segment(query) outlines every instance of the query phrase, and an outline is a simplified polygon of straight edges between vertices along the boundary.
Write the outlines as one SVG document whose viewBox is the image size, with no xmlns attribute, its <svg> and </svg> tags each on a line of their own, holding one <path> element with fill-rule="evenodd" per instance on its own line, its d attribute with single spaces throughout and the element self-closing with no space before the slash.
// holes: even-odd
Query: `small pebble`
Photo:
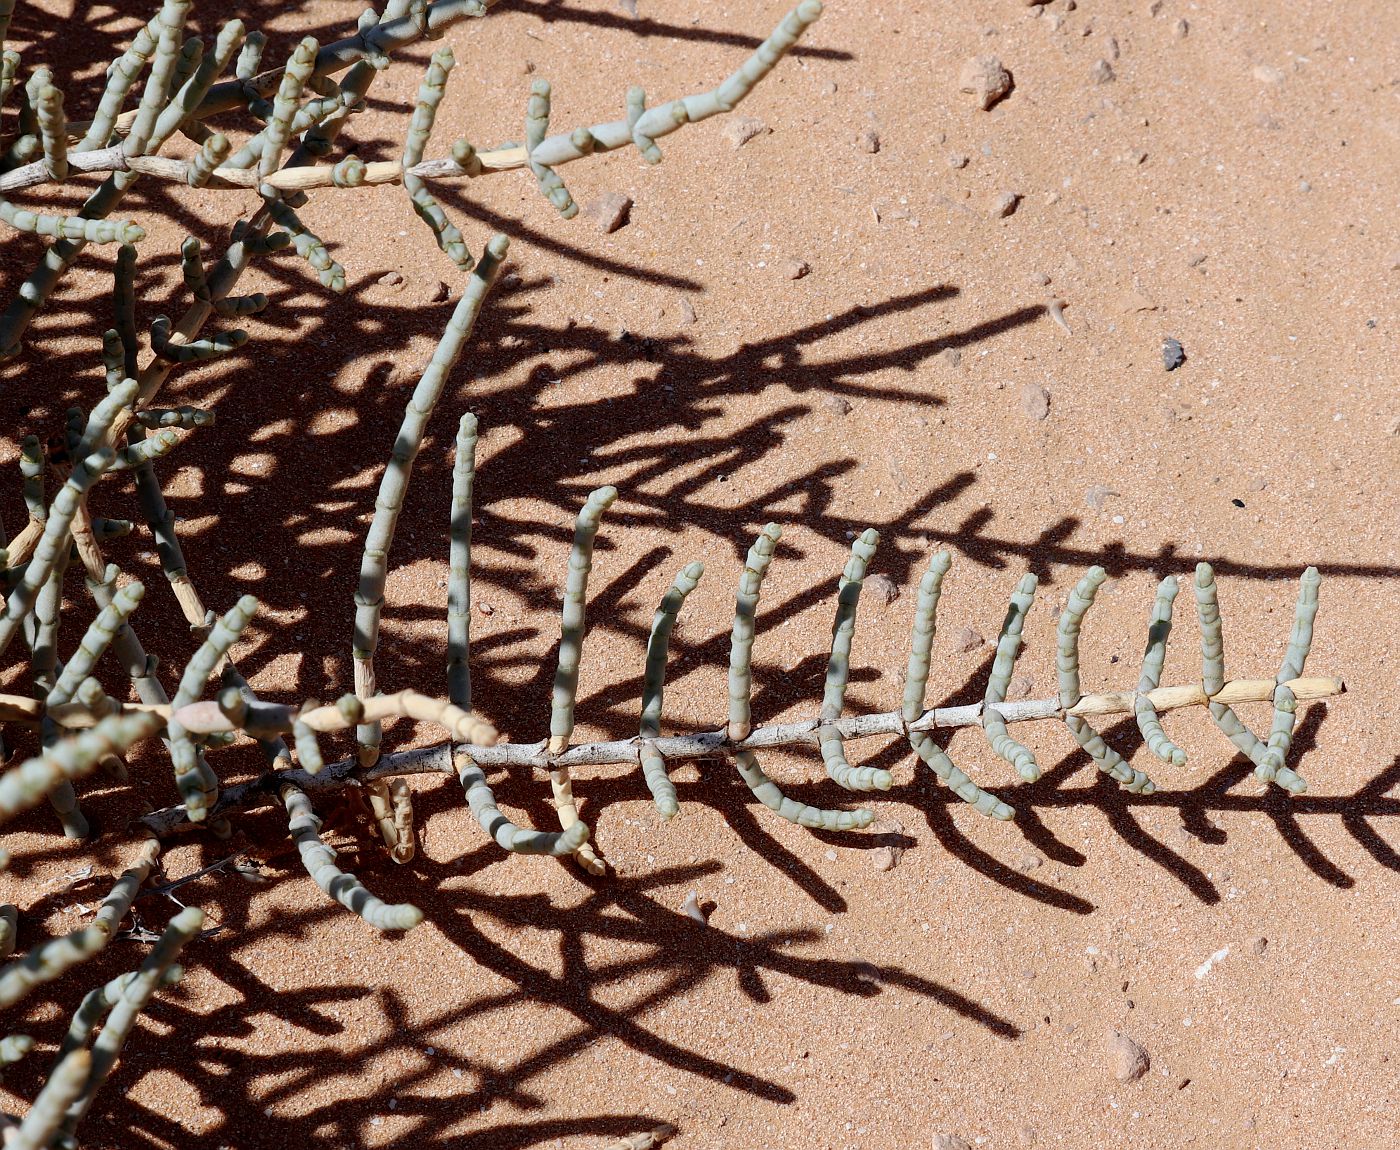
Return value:
<svg viewBox="0 0 1400 1150">
<path fill-rule="evenodd" d="M 1172 31 L 1174 38 L 1178 40 L 1185 39 L 1188 35 L 1190 26 L 1188 21 L 1184 18 L 1180 18 L 1175 21 Z"/>
<path fill-rule="evenodd" d="M 1024 413 L 1036 421 L 1042 421 L 1048 418 L 1050 407 L 1050 394 L 1047 389 L 1037 384 L 1027 382 L 1022 387 L 1020 393 L 1020 403 Z"/>
<path fill-rule="evenodd" d="M 1250 944 L 1250 950 L 1253 955 L 1257 957 L 1261 957 L 1266 953 L 1269 943 L 1266 937 L 1261 936 L 1254 939 Z"/>
<path fill-rule="evenodd" d="M 1132 290 L 1119 297 L 1119 306 L 1121 311 L 1129 314 L 1139 312 L 1151 312 L 1157 310 L 1157 305 L 1140 291 Z"/>
<path fill-rule="evenodd" d="M 1090 73 L 1091 78 L 1095 84 L 1104 84 L 1112 82 L 1116 79 L 1116 74 L 1111 64 L 1105 59 L 1100 58 L 1093 66 Z"/>
<path fill-rule="evenodd" d="M 1272 65 L 1260 64 L 1253 67 L 1253 76 L 1258 82 L 1272 85 L 1281 83 L 1285 77 L 1284 71 Z"/>
<path fill-rule="evenodd" d="M 900 596 L 900 589 L 886 574 L 876 574 L 867 577 L 863 582 L 863 596 L 887 606 L 895 601 Z"/>
<path fill-rule="evenodd" d="M 1019 858 L 1016 863 L 1016 868 L 1023 872 L 1028 872 L 1039 867 L 1044 861 L 1041 856 L 1032 852 L 1028 852 Z"/>
<path fill-rule="evenodd" d="M 1162 343 L 1162 356 L 1165 368 L 1168 372 L 1176 370 L 1184 363 L 1186 358 L 1182 344 L 1176 339 L 1168 336 Z"/>
<path fill-rule="evenodd" d="M 985 644 L 986 640 L 977 630 L 966 626 L 961 629 L 958 639 L 958 649 L 963 653 L 969 653 L 979 648 Z"/>
<path fill-rule="evenodd" d="M 390 271 L 380 276 L 377 281 L 378 285 L 392 287 L 404 284 L 404 278 L 402 274 L 396 271 Z"/>
<path fill-rule="evenodd" d="M 701 925 L 707 925 L 708 921 L 699 904 L 697 891 L 690 891 L 684 901 L 682 909 L 686 915 Z"/>
<path fill-rule="evenodd" d="M 871 832 L 889 837 L 889 841 L 870 850 L 867 857 L 873 868 L 882 872 L 888 872 L 897 866 L 904 852 L 904 847 L 899 844 L 904 833 L 903 824 L 893 820 L 877 819 L 871 826 Z"/>
<path fill-rule="evenodd" d="M 1249 483 L 1248 488 L 1251 492 L 1256 492 L 1263 491 L 1267 486 L 1267 481 L 1262 479 L 1254 479 Z"/>
<path fill-rule="evenodd" d="M 1007 699 L 1024 699 L 1030 696 L 1034 688 L 1034 681 L 1032 677 L 1025 675 L 1018 675 L 1012 679 L 1008 686 Z"/>
<path fill-rule="evenodd" d="M 838 396 L 829 396 L 822 401 L 822 407 L 840 416 L 849 415 L 853 410 L 852 406 L 845 398 Z"/>
<path fill-rule="evenodd" d="M 1108 1036 L 1107 1047 L 1111 1068 L 1115 1078 L 1122 1083 L 1132 1082 L 1142 1077 L 1150 1067 L 1149 1055 L 1145 1048 L 1131 1038 L 1116 1031 L 1111 1031 Z"/>
<path fill-rule="evenodd" d="M 832 849 L 829 849 L 824 852 L 825 859 L 830 862 L 834 862 L 838 860 L 838 854 L 836 850 Z"/>
<path fill-rule="evenodd" d="M 482 601 L 477 604 L 477 609 L 482 615 L 489 616 L 494 613 L 494 607 L 488 602 Z"/>
<path fill-rule="evenodd" d="M 593 219 L 604 234 L 609 234 L 617 231 L 629 222 L 633 201 L 630 197 L 617 193 L 609 193 L 591 201 L 583 210 L 585 215 Z"/>
<path fill-rule="evenodd" d="M 938 1134 L 933 1137 L 932 1150 L 972 1150 L 971 1144 L 966 1140 L 958 1136 L 945 1134 Z"/>
<path fill-rule="evenodd" d="M 971 160 L 967 155 L 959 153 L 948 154 L 947 163 L 951 169 L 958 170 L 965 168 Z"/>
<path fill-rule="evenodd" d="M 960 349 L 954 348 L 946 348 L 940 353 L 940 357 L 952 368 L 960 367 L 962 356 Z"/>
<path fill-rule="evenodd" d="M 1037 1137 L 1035 1129 L 1029 1126 L 1023 1126 L 1018 1128 L 1017 1134 L 1019 1143 L 1025 1146 L 1030 1146 L 1035 1144 Z"/>
<path fill-rule="evenodd" d="M 619 0 L 620 6 L 631 18 L 636 19 L 638 15 L 638 7 L 637 0 Z"/>
<path fill-rule="evenodd" d="M 811 270 L 810 265 L 804 260 L 791 260 L 783 265 L 783 273 L 788 280 L 800 280 L 809 274 Z"/>
<path fill-rule="evenodd" d="M 1101 485 L 1093 485 L 1085 492 L 1085 503 L 1094 510 L 1101 510 L 1109 497 L 1117 496 L 1119 493 L 1108 487 Z"/>
<path fill-rule="evenodd" d="M 1014 213 L 1021 198 L 1016 192 L 1004 191 L 994 197 L 989 204 L 989 212 L 995 218 L 1006 218 Z"/>
<path fill-rule="evenodd" d="M 866 129 L 857 137 L 857 143 L 861 151 L 870 154 L 874 154 L 880 152 L 881 140 L 879 133 L 873 129 Z"/>
<path fill-rule="evenodd" d="M 1031 285 L 1038 287 L 1048 286 L 1051 282 L 1051 277 L 1043 272 L 1036 272 L 1031 274 L 1028 278 Z"/>
<path fill-rule="evenodd" d="M 989 55 L 971 58 L 963 65 L 959 81 L 960 91 L 971 94 L 983 110 L 988 110 L 1012 90 L 1014 80 L 997 57 Z"/>
<path fill-rule="evenodd" d="M 687 326 L 691 326 L 697 323 L 697 315 L 694 307 L 691 301 L 686 297 L 680 297 L 679 307 L 682 323 Z"/>
<path fill-rule="evenodd" d="M 769 133 L 770 129 L 762 120 L 755 117 L 728 118 L 720 133 L 737 149 L 757 136 Z"/>
<path fill-rule="evenodd" d="M 834 82 L 829 81 L 824 83 L 820 91 L 821 96 L 832 96 L 836 94 L 838 90 L 838 85 Z"/>
<path fill-rule="evenodd" d="M 1068 334 L 1073 334 L 1067 322 L 1064 317 L 1063 310 L 1065 306 L 1065 301 L 1056 298 L 1049 300 L 1046 304 L 1046 311 L 1057 324 Z"/>
</svg>

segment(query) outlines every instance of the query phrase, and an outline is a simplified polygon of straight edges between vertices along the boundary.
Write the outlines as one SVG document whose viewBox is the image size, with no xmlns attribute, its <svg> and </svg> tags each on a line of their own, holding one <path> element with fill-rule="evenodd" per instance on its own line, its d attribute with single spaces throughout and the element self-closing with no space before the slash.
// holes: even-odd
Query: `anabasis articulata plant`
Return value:
<svg viewBox="0 0 1400 1150">
<path fill-rule="evenodd" d="M 1317 572 L 1304 573 L 1289 649 L 1274 679 L 1226 681 L 1213 573 L 1203 564 L 1194 581 L 1204 657 L 1200 684 L 1160 686 L 1176 582 L 1160 585 L 1137 687 L 1087 696 L 1079 689 L 1079 632 L 1105 574 L 1095 567 L 1078 584 L 1059 622 L 1056 698 L 1007 703 L 1007 690 L 1036 580 L 1028 574 L 1014 592 L 980 704 L 926 709 L 937 607 L 949 556 L 936 553 L 919 586 L 902 706 L 887 713 L 844 717 L 859 594 L 879 537 L 872 529 L 857 538 L 840 581 L 821 710 L 810 721 L 754 728 L 751 703 L 756 608 L 781 530 L 770 524 L 749 551 L 736 596 L 726 699 L 709 730 L 667 735 L 663 710 L 670 632 L 704 571 L 699 562 L 684 566 L 656 611 L 647 649 L 637 736 L 620 741 L 572 743 L 593 546 L 616 489 L 595 490 L 579 513 L 563 589 L 561 639 L 546 739 L 533 743 L 499 741 L 488 701 L 472 697 L 470 638 L 472 507 L 478 422 L 460 415 L 447 516 L 446 691 L 382 690 L 376 666 L 391 553 L 417 454 L 509 249 L 505 235 L 489 237 L 479 257 L 432 190 L 437 184 L 522 169 L 565 219 L 579 211 L 559 170 L 583 158 L 631 146 L 650 164 L 661 160 L 659 141 L 689 124 L 734 110 L 821 15 L 820 2 L 803 0 L 735 72 L 714 88 L 649 107 L 640 87 L 627 90 L 622 117 L 550 135 L 551 85 L 536 79 L 525 102 L 524 142 L 480 150 L 463 138 L 431 157 L 434 126 L 456 63 L 450 47 L 436 50 L 425 72 L 399 158 L 369 162 L 337 152 L 342 133 L 395 51 L 488 12 L 491 0 L 389 0 L 383 12 L 366 10 L 353 34 L 324 45 L 307 36 L 275 67 L 263 68 L 267 38 L 232 19 L 210 40 L 187 34 L 191 0 L 167 0 L 108 69 L 100 92 L 62 93 L 46 63 L 5 48 L 0 100 L 15 109 L 0 145 L 0 221 L 51 241 L 0 317 L 0 347 L 10 373 L 24 371 L 28 327 L 88 246 L 114 244 L 112 318 L 101 339 L 106 394 L 74 410 L 47 443 L 17 427 L 25 520 L 0 557 L 7 595 L 0 618 L 0 655 L 25 646 L 31 694 L 0 694 L 0 721 L 37 730 L 40 751 L 0 776 L 0 821 L 47 801 L 70 839 L 91 834 L 75 785 L 99 768 L 125 779 L 124 755 L 139 742 L 162 740 L 179 804 L 146 814 L 132 829 L 147 837 L 137 864 L 123 872 L 87 927 L 40 943 L 0 972 L 0 1009 L 96 955 L 112 939 L 159 862 L 161 841 L 194 826 L 222 836 L 241 812 L 280 804 L 305 871 L 329 895 L 381 930 L 408 930 L 424 917 L 415 905 L 385 903 L 337 864 L 313 801 L 337 789 L 361 789 L 393 860 L 413 858 L 415 821 L 405 774 L 454 774 L 480 827 L 506 851 L 571 857 L 595 875 L 607 868 L 576 808 L 571 771 L 583 765 L 637 763 L 664 820 L 680 810 L 668 763 L 729 758 L 758 801 L 792 823 L 835 831 L 869 826 L 870 810 L 825 810 L 787 798 L 760 766 L 759 752 L 792 743 L 816 746 L 832 782 L 857 793 L 889 790 L 891 771 L 850 761 L 851 743 L 868 737 L 904 738 L 941 781 L 984 815 L 1009 820 L 1014 808 L 954 765 L 931 732 L 971 724 L 1025 781 L 1040 774 L 1034 755 L 1010 733 L 1020 721 L 1060 720 L 1104 773 L 1136 793 L 1153 787 L 1089 725 L 1092 715 L 1132 712 L 1152 753 L 1177 768 L 1185 761 L 1158 717 L 1171 708 L 1201 704 L 1263 777 L 1293 793 L 1304 783 L 1286 764 L 1297 704 L 1339 693 L 1339 680 L 1302 677 L 1316 609 Z M 373 184 L 398 184 L 464 283 L 450 320 L 412 393 L 382 475 L 363 547 L 350 636 L 355 691 L 330 705 L 285 706 L 257 698 L 232 657 L 259 604 L 245 595 L 221 614 L 208 610 L 191 577 L 158 469 L 190 434 L 212 434 L 214 411 L 160 402 L 168 379 L 244 346 L 248 333 L 219 324 L 265 310 L 268 297 L 236 290 L 248 266 L 290 250 L 333 292 L 346 288 L 346 271 L 298 213 L 310 194 L 345 197 Z M 11 1146 L 74 1145 L 76 1129 L 119 1056 L 136 1016 L 159 989 L 181 977 L 176 959 L 204 925 L 198 909 L 176 914 L 139 968 L 97 986 L 78 1002 L 41 1094 L 5 1137 Z M 232 223 L 228 247 L 210 263 L 198 238 L 184 240 L 178 258 L 189 301 L 180 317 L 152 316 L 142 337 L 136 281 L 145 233 L 138 219 L 119 216 L 138 180 L 151 196 L 170 184 L 258 195 L 257 211 Z M 104 517 L 104 477 L 131 472 L 143 521 L 195 643 L 171 692 L 134 624 L 146 590 L 108 560 L 106 542 L 134 529 L 129 521 Z M 499 810 L 486 771 L 507 765 L 548 773 L 559 829 L 521 828 Z M 382 754 L 380 724 L 396 715 L 442 727 L 449 741 L 428 749 Z M 267 761 L 260 777 L 225 788 L 216 752 L 239 739 L 256 741 Z M 82 638 L 59 658 L 63 596 L 80 578 L 92 603 Z M 100 180 L 77 212 L 55 211 L 49 192 L 91 176 Z M 1264 739 L 1249 732 L 1231 706 L 1270 701 L 1275 719 Z M 320 736 L 354 729 L 355 756 L 327 764 Z M 16 949 L 17 909 L 0 907 L 0 958 Z M 17 1034 L 0 1040 L 0 1064 L 26 1056 L 34 1043 Z M 0 0 L 0 45 L 10 24 L 14 0 Z M 183 137 L 186 158 L 159 154 Z M 124 678 L 101 666 L 109 649 Z"/>
</svg>

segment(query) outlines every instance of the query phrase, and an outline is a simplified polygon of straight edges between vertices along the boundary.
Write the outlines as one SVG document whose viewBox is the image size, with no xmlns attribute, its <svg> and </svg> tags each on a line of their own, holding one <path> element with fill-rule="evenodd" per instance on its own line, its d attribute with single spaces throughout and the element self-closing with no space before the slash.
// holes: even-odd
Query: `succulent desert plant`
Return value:
<svg viewBox="0 0 1400 1150">
<path fill-rule="evenodd" d="M 362 787 L 392 858 L 413 857 L 413 812 L 404 774 L 454 774 L 480 827 L 506 851 L 571 857 L 595 875 L 607 869 L 574 803 L 572 770 L 597 764 L 637 763 L 664 820 L 680 810 L 667 764 L 698 758 L 731 760 L 757 800 L 786 820 L 826 830 L 869 826 L 870 810 L 819 809 L 786 797 L 758 763 L 760 751 L 793 743 L 817 746 L 831 780 L 851 792 L 887 791 L 891 772 L 849 761 L 853 740 L 900 738 L 961 799 L 997 820 L 1013 817 L 1013 805 L 973 782 L 934 741 L 935 729 L 980 726 L 995 754 L 1032 782 L 1040 768 L 1009 728 L 1026 721 L 1061 721 L 1102 771 L 1133 792 L 1153 787 L 1090 726 L 1091 716 L 1132 712 L 1152 753 L 1174 767 L 1185 759 L 1163 730 L 1161 712 L 1202 705 L 1262 778 L 1296 794 L 1304 781 L 1286 763 L 1297 705 L 1341 692 L 1340 680 L 1302 677 L 1317 605 L 1317 571 L 1304 572 L 1288 652 L 1273 679 L 1226 681 L 1213 573 L 1201 564 L 1194 583 L 1204 660 L 1199 684 L 1160 685 L 1176 581 L 1164 580 L 1153 605 L 1141 674 L 1135 688 L 1085 695 L 1080 691 L 1078 633 L 1106 575 L 1094 567 L 1075 588 L 1059 622 L 1056 698 L 1007 703 L 1007 690 L 1036 580 L 1027 574 L 1011 598 L 982 703 L 926 709 L 937 605 L 950 557 L 934 554 L 919 586 L 902 706 L 882 714 L 843 716 L 858 600 L 878 534 L 859 535 L 841 578 L 820 713 L 808 721 L 754 728 L 751 707 L 755 614 L 781 529 L 769 524 L 751 549 L 737 589 L 726 698 L 713 729 L 666 734 L 663 709 L 670 631 L 704 567 L 686 564 L 657 609 L 647 650 L 637 736 L 623 741 L 572 743 L 593 544 L 616 489 L 595 490 L 579 514 L 567 571 L 547 738 L 503 743 L 472 697 L 470 637 L 472 513 L 477 419 L 462 414 L 456 439 L 449 517 L 445 698 L 432 689 L 382 692 L 375 661 L 394 537 L 424 435 L 509 250 L 506 236 L 491 236 L 479 257 L 433 193 L 434 184 L 524 170 L 565 219 L 578 212 L 559 169 L 589 156 L 634 146 L 650 164 L 661 159 L 658 141 L 688 124 L 734 110 L 821 15 L 821 3 L 803 0 L 735 72 L 715 88 L 648 107 L 639 87 L 626 92 L 623 117 L 550 135 L 551 85 L 536 79 L 525 103 L 524 142 L 480 150 L 464 139 L 429 159 L 435 119 L 456 62 L 449 47 L 436 50 L 423 78 L 401 155 L 393 160 L 332 159 L 341 131 L 395 51 L 490 10 L 492 0 L 389 0 L 383 12 L 367 9 L 353 33 L 326 45 L 304 37 L 285 62 L 263 70 L 266 38 L 232 19 L 211 42 L 185 33 L 192 0 L 167 0 L 109 68 L 100 93 L 62 93 L 48 67 L 5 48 L 0 97 L 18 110 L 0 144 L 0 222 L 53 241 L 0 317 L 0 351 L 23 371 L 26 329 L 88 245 L 114 244 L 112 321 L 102 340 L 107 391 L 46 444 L 31 435 L 21 445 L 20 483 L 27 514 L 0 561 L 8 592 L 0 618 L 0 656 L 22 638 L 33 694 L 0 694 L 0 722 L 37 728 L 43 750 L 0 776 L 0 821 L 48 801 L 69 838 L 90 835 L 75 785 L 100 768 L 122 775 L 124 753 L 143 740 L 164 740 L 181 804 L 149 813 L 130 828 L 147 839 L 139 862 L 119 878 L 88 927 L 41 943 L 0 972 L 0 1009 L 96 955 L 114 935 L 142 885 L 158 870 L 161 840 L 194 826 L 222 835 L 241 812 L 280 803 L 305 870 L 326 893 L 381 930 L 408 930 L 424 917 L 412 904 L 388 905 L 336 864 L 313 802 L 337 788 Z M 396 183 L 465 283 L 458 304 L 410 398 L 382 478 L 362 553 L 352 629 L 355 692 L 329 705 L 290 706 L 260 701 L 239 672 L 232 653 L 259 604 L 246 595 L 220 615 L 208 609 L 190 577 L 158 468 L 189 434 L 210 434 L 215 412 L 160 403 L 166 380 L 241 347 L 248 335 L 218 322 L 262 311 L 268 298 L 235 290 L 249 264 L 290 250 L 333 292 L 345 288 L 346 272 L 297 214 L 309 194 L 338 196 Z M 8 1120 L 7 1146 L 67 1146 L 119 1056 L 136 1016 L 159 989 L 181 977 L 176 960 L 203 927 L 200 910 L 177 913 L 139 968 L 90 990 L 79 1003 L 44 1087 L 23 1120 Z M 211 265 L 193 236 L 179 250 L 189 304 L 177 320 L 157 315 L 139 335 L 135 278 L 145 233 L 138 220 L 117 215 L 137 180 L 258 194 L 261 204 Z M 170 695 L 134 625 L 145 590 L 108 561 L 103 543 L 132 525 L 99 516 L 103 477 L 129 470 L 173 595 L 199 642 Z M 559 829 L 520 828 L 499 810 L 485 771 L 498 765 L 537 769 L 550 777 Z M 58 638 L 63 592 L 75 562 L 95 608 L 81 640 L 60 659 Z M 448 739 L 436 747 L 382 754 L 380 724 L 395 715 L 440 726 Z M 267 758 L 263 776 L 228 788 L 220 784 L 217 749 L 235 740 L 256 740 Z M 88 175 L 101 178 L 77 213 L 54 212 L 45 194 Z M 1271 701 L 1275 717 L 1266 737 L 1251 734 L 1231 707 Z M 354 729 L 357 755 L 325 763 L 318 736 Z M 0 907 L 0 958 L 15 950 L 17 911 Z M 232 112 L 253 121 L 239 141 L 208 123 Z M 0 1064 L 33 1054 L 27 1037 L 0 1040 Z M 127 683 L 99 670 L 109 649 L 139 702 L 127 702 Z M 0 0 L 0 45 L 15 1 Z M 187 158 L 159 154 L 183 136 Z"/>
</svg>

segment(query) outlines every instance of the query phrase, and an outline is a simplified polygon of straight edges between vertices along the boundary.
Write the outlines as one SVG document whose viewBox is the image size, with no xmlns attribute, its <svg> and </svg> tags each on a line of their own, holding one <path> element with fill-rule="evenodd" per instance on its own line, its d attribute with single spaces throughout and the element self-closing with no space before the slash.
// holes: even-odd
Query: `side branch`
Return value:
<svg viewBox="0 0 1400 1150">
<path fill-rule="evenodd" d="M 211 173 L 200 172 L 201 186 L 213 189 L 251 189 L 266 185 L 284 192 L 398 183 L 406 176 L 427 181 L 475 177 L 539 165 L 551 168 L 596 154 L 634 146 L 639 137 L 652 142 L 686 126 L 732 110 L 821 15 L 821 3 L 804 0 L 741 67 L 715 89 L 671 100 L 647 110 L 634 122 L 623 118 L 548 136 L 530 150 L 521 144 L 473 153 L 466 166 L 451 158 L 426 160 L 405 168 L 400 160 L 377 161 L 359 166 L 351 180 L 340 166 L 284 168 L 262 175 L 257 168 L 216 167 Z M 95 151 L 74 153 L 68 157 L 69 172 L 131 172 L 188 184 L 197 162 L 155 155 L 127 155 L 121 144 Z M 42 159 L 0 174 L 0 195 L 52 181 L 52 172 Z M 379 26 L 392 29 L 399 21 Z M 249 82 L 258 85 L 264 76 Z"/>
<path fill-rule="evenodd" d="M 792 745 L 819 745 L 820 720 L 814 719 L 759 728 L 740 740 L 732 740 L 725 729 L 645 740 L 641 737 L 576 745 L 561 753 L 550 754 L 547 740 L 526 744 L 456 744 L 482 767 L 528 767 L 543 771 L 565 767 L 639 763 L 644 742 L 648 742 L 668 761 L 731 757 L 740 752 Z M 310 794 L 410 774 L 456 774 L 451 741 L 383 756 L 372 768 L 363 769 L 356 758 L 328 764 L 314 774 L 298 770 L 279 771 L 227 789 L 211 812 L 212 817 L 278 802 L 278 786 L 287 782 Z M 930 709 L 908 724 L 899 711 L 844 718 L 833 724 L 844 740 L 982 725 L 984 703 Z M 1135 692 L 1115 691 L 1083 696 L 1067 713 L 1056 698 L 1003 703 L 996 709 L 1008 724 L 1053 719 L 1063 721 L 1064 715 L 1132 714 Z M 1217 695 L 1208 699 L 1197 684 L 1164 687 L 1150 693 L 1158 712 L 1223 702 L 1233 705 L 1272 701 L 1275 681 L 1250 679 L 1228 681 Z M 1299 702 L 1325 700 L 1346 693 L 1342 679 L 1310 676 L 1287 683 Z M 205 702 L 181 709 L 176 720 L 209 733 L 235 729 Z M 188 822 L 183 806 L 175 806 L 144 815 L 137 824 L 159 835 L 168 835 Z M 9 695 L 0 696 L 0 718 L 35 722 L 34 701 Z M 334 707 L 323 707 L 297 716 L 328 731 L 354 725 L 345 718 L 333 719 Z M 78 726 L 83 720 L 80 704 L 56 709 L 55 720 Z M 168 714 L 169 708 L 129 705 L 125 709 Z M 286 712 L 289 731 L 295 709 L 264 707 Z M 416 717 L 424 717 L 425 708 L 415 707 Z"/>
</svg>

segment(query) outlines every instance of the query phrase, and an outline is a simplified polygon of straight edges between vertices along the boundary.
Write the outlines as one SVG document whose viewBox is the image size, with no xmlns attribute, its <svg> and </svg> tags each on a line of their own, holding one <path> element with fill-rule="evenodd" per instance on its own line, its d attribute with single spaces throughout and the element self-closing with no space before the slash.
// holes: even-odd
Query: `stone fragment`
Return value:
<svg viewBox="0 0 1400 1150">
<path fill-rule="evenodd" d="M 1017 193 L 1010 191 L 1002 191 L 989 202 L 989 213 L 995 218 L 1006 218 L 1014 213 L 1021 198 Z"/>
<path fill-rule="evenodd" d="M 734 117 L 726 119 L 721 134 L 737 149 L 759 135 L 767 134 L 771 131 L 764 121 L 755 117 Z"/>
<path fill-rule="evenodd" d="M 958 649 L 965 654 L 977 649 L 984 645 L 986 641 L 982 635 L 974 628 L 965 626 L 961 629 L 958 639 Z"/>
<path fill-rule="evenodd" d="M 380 276 L 377 281 L 378 285 L 389 287 L 396 287 L 404 284 L 404 276 L 400 273 L 396 271 L 389 271 Z"/>
<path fill-rule="evenodd" d="M 1110 1031 L 1108 1038 L 1107 1047 L 1111 1068 L 1115 1078 L 1122 1083 L 1129 1083 L 1141 1078 L 1150 1067 L 1149 1055 L 1145 1048 L 1131 1038 L 1116 1031 Z"/>
<path fill-rule="evenodd" d="M 1186 358 L 1182 344 L 1173 337 L 1167 337 L 1162 343 L 1162 356 L 1165 369 L 1169 372 L 1176 370 L 1184 363 Z"/>
<path fill-rule="evenodd" d="M 876 574 L 867 577 L 863 582 L 863 593 L 862 597 L 886 606 L 894 602 L 900 595 L 900 588 L 885 574 Z"/>
<path fill-rule="evenodd" d="M 874 154 L 880 152 L 881 142 L 879 133 L 875 129 L 871 128 L 863 131 L 857 138 L 857 143 L 861 151 L 870 154 Z"/>
<path fill-rule="evenodd" d="M 783 274 L 790 280 L 802 279 L 810 273 L 811 269 L 809 264 L 802 260 L 789 260 L 783 266 Z"/>
<path fill-rule="evenodd" d="M 996 56 L 986 55 L 971 58 L 965 62 L 959 78 L 960 91 L 973 95 L 982 110 L 988 110 L 1009 93 L 1013 86 L 1013 78 Z"/>
<path fill-rule="evenodd" d="M 1100 58 L 1093 66 L 1090 73 L 1091 78 L 1095 84 L 1104 84 L 1112 82 L 1116 79 L 1116 74 L 1111 64 L 1105 59 Z"/>
<path fill-rule="evenodd" d="M 590 217 L 604 234 L 610 234 L 620 229 L 629 222 L 633 201 L 630 197 L 617 193 L 609 193 L 591 201 L 584 209 L 584 214 Z"/>
<path fill-rule="evenodd" d="M 1104 485 L 1093 485 L 1085 492 L 1085 503 L 1094 510 L 1101 510 L 1108 498 L 1120 494 L 1114 490 Z"/>
<path fill-rule="evenodd" d="M 1042 386 L 1028 382 L 1022 386 L 1020 394 L 1020 403 L 1024 413 L 1036 421 L 1042 421 L 1048 418 L 1050 407 L 1050 393 Z"/>
<path fill-rule="evenodd" d="M 971 1144 L 966 1140 L 956 1135 L 938 1134 L 933 1137 L 932 1150 L 972 1150 Z"/>
</svg>

